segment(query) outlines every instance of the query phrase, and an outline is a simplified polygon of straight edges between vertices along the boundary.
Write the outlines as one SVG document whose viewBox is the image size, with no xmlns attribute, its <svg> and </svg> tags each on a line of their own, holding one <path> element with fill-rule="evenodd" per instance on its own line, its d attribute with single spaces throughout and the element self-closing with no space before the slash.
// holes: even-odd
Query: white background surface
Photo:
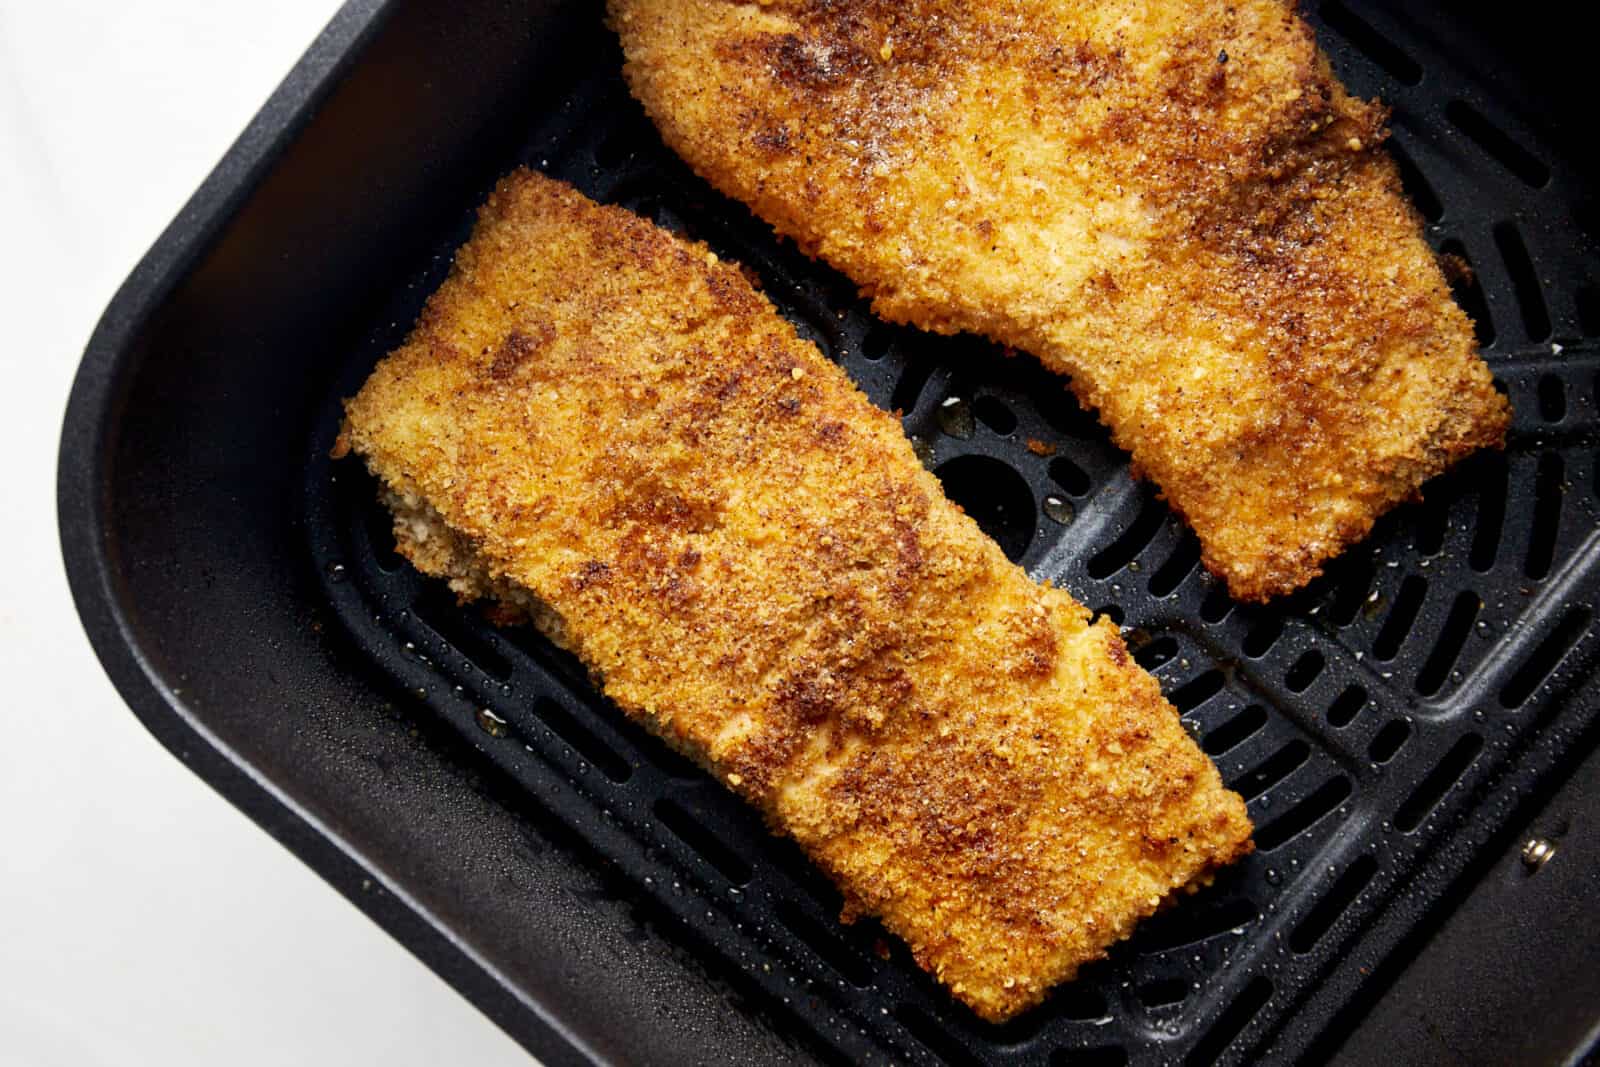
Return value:
<svg viewBox="0 0 1600 1067">
<path fill-rule="evenodd" d="M 335 10 L 333 0 L 143 0 L 133 3 L 0 0 L 0 509 L 0 855 L 0 1065 L 58 1067 L 134 1064 L 526 1065 L 531 1061 L 473 1008 L 182 766 L 146 733 L 107 682 L 79 628 L 61 566 L 54 516 L 55 455 L 65 397 L 83 345 L 112 292 Z"/>
</svg>

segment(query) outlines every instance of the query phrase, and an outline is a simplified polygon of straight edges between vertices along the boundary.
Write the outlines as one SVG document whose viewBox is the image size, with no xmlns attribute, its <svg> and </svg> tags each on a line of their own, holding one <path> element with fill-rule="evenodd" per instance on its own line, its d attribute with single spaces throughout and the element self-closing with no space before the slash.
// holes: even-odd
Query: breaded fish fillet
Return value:
<svg viewBox="0 0 1600 1067">
<path fill-rule="evenodd" d="M 1261 600 L 1298 588 L 1385 511 L 1466 453 L 1502 443 L 1509 416 L 1383 149 L 1383 110 L 1347 95 L 1287 0 L 993 0 L 610 0 L 610 17 L 624 44 L 628 82 L 671 145 L 705 178 L 856 281 L 882 317 L 939 332 L 970 331 L 1031 352 L 1065 376 L 1199 536 L 1205 563 L 1240 599 Z"/>
<path fill-rule="evenodd" d="M 1064 592 L 1032 583 L 942 492 L 897 425 L 784 320 L 733 265 L 620 209 L 598 206 L 560 184 L 523 170 L 502 181 L 407 342 L 385 359 L 351 402 L 337 451 L 358 451 L 387 488 L 401 551 L 424 572 L 447 578 L 461 598 L 494 598 L 580 657 L 612 700 L 761 809 L 774 829 L 794 837 L 845 893 L 847 915 L 878 914 L 924 965 L 985 1019 L 1001 1020 L 1035 1003 L 1175 893 L 1250 850 L 1248 815 L 1108 622 L 1097 622 Z"/>
</svg>

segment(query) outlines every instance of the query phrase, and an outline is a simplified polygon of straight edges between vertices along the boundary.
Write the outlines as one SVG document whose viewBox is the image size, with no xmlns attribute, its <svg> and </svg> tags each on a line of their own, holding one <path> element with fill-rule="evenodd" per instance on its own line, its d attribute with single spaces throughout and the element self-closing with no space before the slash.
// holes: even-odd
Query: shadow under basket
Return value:
<svg viewBox="0 0 1600 1067">
<path fill-rule="evenodd" d="M 1055 377 L 972 338 L 940 338 L 876 322 L 848 284 L 710 190 L 666 150 L 620 80 L 618 50 L 591 4 L 417 2 L 347 5 L 118 294 L 85 353 L 63 432 L 59 490 L 63 546 L 75 597 L 96 649 L 133 709 L 165 744 L 547 1062 L 1089 1064 L 1327 1060 L 1552 789 L 1595 748 L 1595 692 L 1600 318 L 1591 164 L 1558 136 L 1583 103 L 1527 76 L 1513 40 L 1491 40 L 1451 8 L 1325 2 L 1306 11 L 1347 84 L 1394 106 L 1392 149 L 1434 244 L 1463 263 L 1457 294 L 1516 413 L 1506 453 L 1477 455 L 1391 515 L 1308 589 L 1272 607 L 1238 606 L 1199 565 L 1198 546 Z M 497 177 L 525 163 L 696 238 L 754 269 L 781 312 L 903 423 L 946 488 L 1024 568 L 1115 619 L 1256 821 L 1258 850 L 1013 1024 L 989 1026 L 952 1002 L 876 924 L 839 925 L 837 892 L 749 809 L 599 699 L 577 664 L 529 631 L 498 630 L 401 563 L 372 482 L 356 462 L 328 459 L 344 398 L 404 335 Z M 1506 959 L 1501 975 L 1534 984 L 1538 961 Z M 1553 122 L 1531 127 L 1518 108 L 1535 106 Z"/>
</svg>

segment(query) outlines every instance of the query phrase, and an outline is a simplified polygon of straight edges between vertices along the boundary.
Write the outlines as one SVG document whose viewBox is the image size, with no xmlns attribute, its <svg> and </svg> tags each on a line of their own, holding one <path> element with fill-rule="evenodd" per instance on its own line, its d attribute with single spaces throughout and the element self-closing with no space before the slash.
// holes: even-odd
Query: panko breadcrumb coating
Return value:
<svg viewBox="0 0 1600 1067">
<path fill-rule="evenodd" d="M 561 184 L 523 170 L 502 181 L 407 342 L 382 361 L 348 409 L 336 452 L 358 451 L 386 487 L 400 549 L 421 571 L 447 579 L 462 599 L 491 598 L 501 616 L 525 616 L 583 661 L 609 698 L 761 809 L 774 830 L 794 837 L 844 891 L 846 919 L 872 913 L 909 944 L 917 960 L 985 1019 L 1002 1020 L 1040 1000 L 1164 901 L 1250 849 L 1248 816 L 1108 621 L 1096 622 L 1063 591 L 1033 583 L 943 494 L 890 415 L 876 408 L 757 292 L 735 266 L 620 209 L 598 206 Z"/>
<path fill-rule="evenodd" d="M 939 332 L 970 331 L 1031 352 L 1062 375 L 1199 535 L 1204 560 L 1239 599 L 1263 600 L 1301 586 L 1386 511 L 1465 454 L 1502 443 L 1509 416 L 1383 148 L 1384 112 L 1343 90 L 1288 0 L 992 0 L 608 0 L 631 88 L 672 146 L 706 179 L 857 282 L 882 317 Z"/>
</svg>

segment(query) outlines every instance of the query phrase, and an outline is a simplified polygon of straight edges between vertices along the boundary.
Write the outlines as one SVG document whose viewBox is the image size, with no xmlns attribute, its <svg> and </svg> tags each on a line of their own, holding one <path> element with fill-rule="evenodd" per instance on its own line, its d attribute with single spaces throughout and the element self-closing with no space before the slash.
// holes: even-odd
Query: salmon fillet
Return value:
<svg viewBox="0 0 1600 1067">
<path fill-rule="evenodd" d="M 1509 415 L 1384 150 L 1384 110 L 1351 97 L 1335 79 L 1308 26 L 1285 0 L 996 0 L 609 0 L 610 20 L 624 44 L 627 81 L 670 145 L 706 179 L 855 281 L 882 317 L 939 332 L 969 331 L 1030 352 L 1062 375 L 1199 536 L 1204 563 L 1241 599 L 1261 601 L 1301 586 L 1386 511 L 1464 455 L 1503 442 Z"/>
<path fill-rule="evenodd" d="M 522 170 L 502 181 L 406 343 L 383 360 L 348 408 L 335 453 L 358 452 L 385 486 L 400 550 L 423 572 L 446 579 L 462 600 L 489 598 L 502 621 L 525 617 L 584 662 L 607 697 L 762 810 L 773 830 L 792 836 L 844 891 L 846 919 L 871 913 L 909 944 L 917 960 L 985 1019 L 1002 1020 L 1037 1002 L 1164 901 L 1250 849 L 1248 815 L 1107 620 L 1096 621 L 1063 591 L 1031 582 L 942 492 L 897 425 L 781 317 L 735 266 L 620 209 L 598 206 L 563 185 Z"/>
</svg>

